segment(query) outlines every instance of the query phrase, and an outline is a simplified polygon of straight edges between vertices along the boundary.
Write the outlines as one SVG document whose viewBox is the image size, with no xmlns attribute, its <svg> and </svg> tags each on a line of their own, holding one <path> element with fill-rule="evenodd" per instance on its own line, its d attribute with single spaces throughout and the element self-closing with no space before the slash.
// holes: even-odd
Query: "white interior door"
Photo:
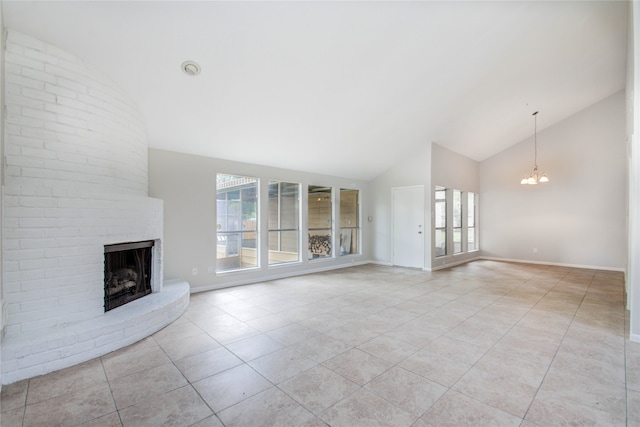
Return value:
<svg viewBox="0 0 640 427">
<path fill-rule="evenodd" d="M 413 186 L 409 187 L 398 187 L 392 188 L 393 222 L 393 265 L 407 267 L 424 269 L 424 238 L 425 234 L 424 229 L 424 186 Z"/>
</svg>

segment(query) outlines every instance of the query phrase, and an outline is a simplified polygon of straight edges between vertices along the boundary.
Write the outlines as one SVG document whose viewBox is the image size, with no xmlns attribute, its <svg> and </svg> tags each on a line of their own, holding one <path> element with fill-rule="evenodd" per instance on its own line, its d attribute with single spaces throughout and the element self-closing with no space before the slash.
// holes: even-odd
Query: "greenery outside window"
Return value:
<svg viewBox="0 0 640 427">
<path fill-rule="evenodd" d="M 300 256 L 299 246 L 300 238 L 300 184 L 275 181 L 269 181 L 268 188 L 268 264 L 272 265 L 300 261 Z"/>
<path fill-rule="evenodd" d="M 259 235 L 258 228 L 258 179 L 250 177 L 238 176 L 223 174 L 217 174 L 216 186 L 217 192 L 216 200 L 217 224 L 216 236 L 217 240 L 216 271 L 219 272 L 249 268 L 254 268 L 258 266 L 258 239 Z"/>
<path fill-rule="evenodd" d="M 360 227 L 359 226 L 359 190 L 349 189 L 340 189 L 340 256 L 360 253 L 359 248 Z"/>
</svg>

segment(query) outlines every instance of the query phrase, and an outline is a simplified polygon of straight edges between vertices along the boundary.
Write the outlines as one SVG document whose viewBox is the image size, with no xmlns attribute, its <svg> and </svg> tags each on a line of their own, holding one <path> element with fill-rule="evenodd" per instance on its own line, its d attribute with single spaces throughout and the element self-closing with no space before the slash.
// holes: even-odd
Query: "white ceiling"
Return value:
<svg viewBox="0 0 640 427">
<path fill-rule="evenodd" d="M 533 134 L 532 112 L 538 110 L 539 131 L 618 91 L 625 87 L 627 20 L 627 1 L 538 1 L 328 2 L 46 1 L 2 1 L 5 26 L 35 36 L 75 54 L 113 79 L 134 98 L 147 121 L 150 147 L 358 179 L 371 179 L 405 157 L 419 144 L 434 142 L 480 162 Z M 179 69 L 184 60 L 194 60 L 202 66 L 201 76 L 189 77 Z"/>
</svg>

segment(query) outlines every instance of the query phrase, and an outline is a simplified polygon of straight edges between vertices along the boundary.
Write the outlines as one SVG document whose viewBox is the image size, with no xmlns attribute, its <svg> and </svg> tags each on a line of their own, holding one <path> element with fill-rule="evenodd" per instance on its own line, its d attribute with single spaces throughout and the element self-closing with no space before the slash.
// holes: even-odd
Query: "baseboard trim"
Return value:
<svg viewBox="0 0 640 427">
<path fill-rule="evenodd" d="M 603 266 L 583 265 L 579 264 L 561 263 L 557 263 L 545 261 L 530 260 L 516 259 L 497 257 L 480 256 L 476 259 L 485 260 L 489 260 L 503 262 L 508 262 L 528 264 L 544 265 L 564 267 L 573 268 L 588 269 L 610 271 L 623 272 L 623 273 L 627 270 L 624 268 L 620 268 Z"/>
<path fill-rule="evenodd" d="M 277 280 L 292 277 L 300 276 L 327 271 L 363 265 L 371 263 L 369 260 L 359 261 L 351 260 L 353 261 L 349 263 L 337 264 L 333 264 L 315 268 L 302 270 L 268 274 L 263 276 L 235 280 L 213 285 L 208 285 L 197 287 L 192 287 L 191 292 L 192 294 L 214 290 L 224 289 L 233 287 L 253 284 L 273 280 Z"/>
<path fill-rule="evenodd" d="M 332 264 L 304 270 L 281 272 L 274 272 L 260 277 L 244 278 L 213 285 L 208 285 L 196 287 L 191 287 L 192 294 L 214 290 L 246 285 L 272 280 L 277 280 L 287 278 L 351 267 L 354 266 L 370 264 L 388 267 L 394 267 L 391 262 L 375 260 L 365 260 L 353 261 L 347 264 Z M 489 260 L 493 261 L 555 266 L 573 268 L 589 269 L 609 271 L 625 272 L 625 268 L 616 268 L 608 267 L 549 262 L 498 257 L 476 256 L 477 257 L 463 259 L 451 262 L 442 265 L 421 269 L 424 271 L 431 272 L 445 269 L 475 261 L 482 260 Z"/>
<path fill-rule="evenodd" d="M 371 260 L 366 262 L 367 264 L 371 264 L 390 267 L 394 266 L 391 264 L 393 263 L 381 261 L 375 261 Z"/>
<path fill-rule="evenodd" d="M 449 262 L 447 262 L 441 265 L 436 266 L 432 266 L 430 269 L 426 269 L 426 271 L 436 271 L 456 266 L 476 261 L 482 259 L 481 257 L 477 256 L 472 258 L 467 258 L 455 261 Z"/>
</svg>

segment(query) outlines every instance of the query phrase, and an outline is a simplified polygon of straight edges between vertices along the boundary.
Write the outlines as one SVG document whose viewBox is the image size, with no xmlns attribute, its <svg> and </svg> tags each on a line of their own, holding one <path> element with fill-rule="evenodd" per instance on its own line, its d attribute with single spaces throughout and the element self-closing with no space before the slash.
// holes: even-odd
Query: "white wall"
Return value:
<svg viewBox="0 0 640 427">
<path fill-rule="evenodd" d="M 626 216 L 627 178 L 625 111 L 625 95 L 622 91 L 538 133 L 538 166 L 549 175 L 551 182 L 534 186 L 520 185 L 519 180 L 533 168 L 533 137 L 532 137 L 480 163 L 480 212 L 481 254 L 486 257 L 598 268 L 623 270 L 626 266 L 627 250 Z M 544 125 L 544 110 L 538 116 L 538 125 Z"/>
<path fill-rule="evenodd" d="M 629 253 L 626 279 L 628 296 L 627 303 L 630 310 L 630 339 L 640 343 L 640 146 L 637 131 L 640 127 L 640 119 L 634 101 L 640 99 L 640 55 L 640 33 L 637 28 L 640 23 L 640 9 L 635 2 L 631 2 L 631 19 L 629 45 L 627 86 L 628 106 L 628 125 L 629 141 L 628 150 L 629 172 L 629 226 L 628 247 Z"/>
<path fill-rule="evenodd" d="M 432 182 L 433 186 L 443 186 L 443 187 L 478 193 L 480 189 L 479 178 L 479 162 L 449 150 L 434 143 L 432 146 Z"/>
<path fill-rule="evenodd" d="M 479 163 L 476 161 L 447 149 L 435 143 L 432 145 L 431 176 L 432 186 L 430 194 L 433 204 L 433 189 L 437 186 L 469 192 L 479 193 L 480 189 L 479 178 Z M 443 256 L 432 259 L 432 268 L 434 269 L 469 261 L 478 257 L 480 251 L 473 251 Z M 431 247 L 435 247 L 435 241 L 430 242 Z M 479 236 L 479 242 L 482 246 L 482 236 Z M 482 203 L 482 198 L 480 195 L 478 203 Z M 466 223 L 466 218 L 463 218 L 463 224 Z M 430 222 L 433 229 L 434 223 Z M 466 200 L 463 200 L 463 204 L 466 204 Z M 481 220 L 478 217 L 478 224 Z"/>
<path fill-rule="evenodd" d="M 367 206 L 367 183 L 350 179 L 301 172 L 154 149 L 149 149 L 149 192 L 152 197 L 163 199 L 165 224 L 164 237 L 164 274 L 166 278 L 188 278 L 194 292 L 248 283 L 310 272 L 347 266 L 369 260 L 367 237 L 369 233 L 366 219 L 369 214 L 364 207 L 362 213 L 363 254 L 332 258 L 307 260 L 304 252 L 300 263 L 271 266 L 263 265 L 258 268 L 215 274 L 216 246 L 216 173 L 222 173 L 253 177 L 261 179 L 260 229 L 267 229 L 267 199 L 266 182 L 271 179 L 302 184 L 301 200 L 306 200 L 308 185 L 332 186 L 336 190 L 343 188 L 360 190 L 361 206 Z M 303 240 L 302 247 L 306 247 L 306 206 L 303 202 L 301 227 Z M 260 247 L 264 254 L 267 250 L 267 239 L 261 239 Z M 195 267 L 198 273 L 194 276 L 192 271 Z M 333 208 L 338 209 L 337 203 Z"/>
<path fill-rule="evenodd" d="M 378 263 L 391 264 L 393 259 L 392 254 L 392 205 L 391 196 L 393 187 L 399 187 L 423 185 L 425 189 L 425 256 L 424 269 L 431 269 L 431 227 L 427 226 L 431 221 L 431 191 L 431 143 L 423 143 L 416 147 L 406 159 L 375 178 L 371 182 L 370 203 L 369 208 L 373 220 L 371 224 L 371 260 Z"/>
<path fill-rule="evenodd" d="M 634 50 L 636 44 L 634 40 L 634 21 L 635 7 L 633 2 L 629 2 L 629 9 L 627 35 L 627 52 L 626 85 L 625 89 L 626 95 L 626 125 L 627 147 L 627 156 L 629 176 L 628 177 L 628 192 L 627 215 L 626 222 L 629 236 L 628 243 L 628 247 L 627 268 L 625 280 L 625 290 L 628 295 L 626 302 L 627 309 L 631 309 L 632 300 L 630 286 L 634 268 L 633 258 L 631 254 L 635 253 L 635 243 L 631 236 L 632 229 L 636 226 L 637 220 L 630 215 L 637 194 L 633 181 L 634 172 L 633 155 L 634 134 L 635 122 L 634 112 L 635 108 L 634 104 L 635 84 L 635 63 Z"/>
<path fill-rule="evenodd" d="M 2 265 L 3 261 L 2 250 L 2 215 L 0 215 L 0 392 L 2 388 L 2 345 L 4 337 L 4 332 L 6 309 L 3 296 L 3 274 Z M 0 49 L 0 106 L 4 105 L 4 49 Z M 0 159 L 4 159 L 4 121 L 0 119 Z M 0 46 L 4 46 L 5 36 L 2 13 L 2 1 L 0 0 Z M 0 186 L 3 185 L 4 166 L 4 162 L 0 162 Z M 2 212 L 2 199 L 0 196 L 0 212 Z"/>
</svg>

